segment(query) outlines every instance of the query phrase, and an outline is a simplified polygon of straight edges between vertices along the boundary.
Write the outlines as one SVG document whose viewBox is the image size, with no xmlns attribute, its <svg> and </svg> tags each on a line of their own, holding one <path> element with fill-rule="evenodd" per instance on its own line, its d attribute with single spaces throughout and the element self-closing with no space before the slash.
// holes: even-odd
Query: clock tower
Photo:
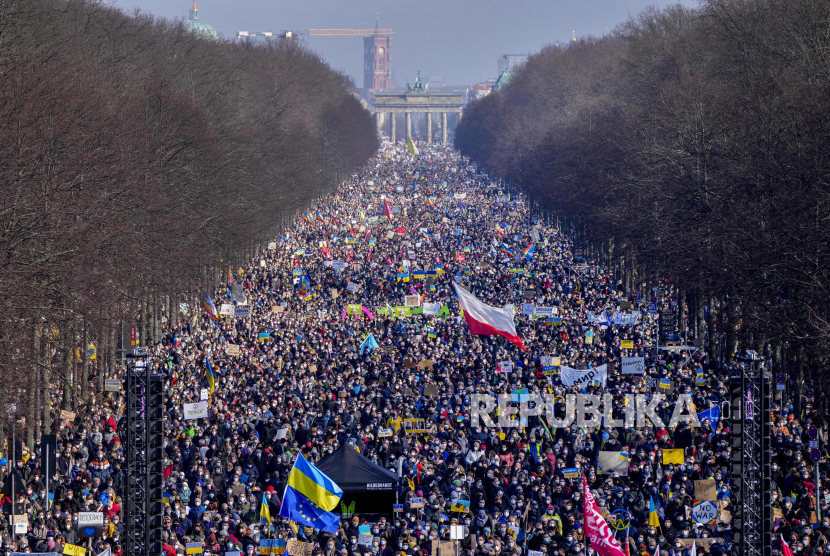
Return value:
<svg viewBox="0 0 830 556">
<path fill-rule="evenodd" d="M 373 103 L 374 93 L 378 91 L 387 91 L 393 89 L 394 85 L 391 78 L 391 37 L 375 35 L 364 38 L 364 94 L 367 101 Z"/>
</svg>

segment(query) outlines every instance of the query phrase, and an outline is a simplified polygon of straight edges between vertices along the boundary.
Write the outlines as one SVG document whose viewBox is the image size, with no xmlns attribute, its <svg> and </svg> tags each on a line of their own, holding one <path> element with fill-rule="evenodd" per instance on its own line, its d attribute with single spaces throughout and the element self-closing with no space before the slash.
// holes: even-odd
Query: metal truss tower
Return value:
<svg viewBox="0 0 830 556">
<path fill-rule="evenodd" d="M 771 525 L 772 515 L 770 507 L 770 407 L 770 378 L 765 376 L 761 360 L 755 352 L 746 352 L 739 358 L 740 364 L 738 372 L 731 377 L 730 386 L 731 397 L 732 481 L 732 523 L 733 537 L 732 556 L 769 556 L 771 552 Z"/>
<path fill-rule="evenodd" d="M 163 480 L 162 468 L 163 448 L 162 419 L 163 415 L 162 380 L 160 375 L 153 373 L 148 350 L 139 347 L 127 355 L 128 365 L 125 386 L 126 408 L 124 420 L 125 451 L 124 501 L 125 542 L 124 553 L 139 556 L 160 555 L 162 551 L 161 535 L 162 531 L 162 502 Z"/>
</svg>

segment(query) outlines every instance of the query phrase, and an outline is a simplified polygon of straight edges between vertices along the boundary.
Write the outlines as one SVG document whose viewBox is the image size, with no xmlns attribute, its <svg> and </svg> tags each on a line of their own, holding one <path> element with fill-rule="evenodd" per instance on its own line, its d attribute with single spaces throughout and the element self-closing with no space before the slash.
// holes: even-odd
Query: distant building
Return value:
<svg viewBox="0 0 830 556">
<path fill-rule="evenodd" d="M 391 56 L 391 37 L 387 36 L 372 35 L 364 38 L 364 96 L 369 103 L 373 102 L 375 92 L 395 90 L 395 86 L 392 79 Z"/>
<path fill-rule="evenodd" d="M 188 19 L 183 22 L 184 28 L 189 31 L 210 39 L 219 40 L 219 35 L 211 25 L 198 18 L 198 12 L 196 0 L 193 0 L 192 8 L 190 10 Z"/>
<path fill-rule="evenodd" d="M 498 59 L 497 64 L 497 75 L 500 76 L 506 71 L 514 71 L 526 62 L 528 57 L 527 55 L 517 54 L 505 54 Z"/>
<path fill-rule="evenodd" d="M 475 84 L 472 89 L 470 93 L 470 100 L 476 100 L 482 98 L 486 96 L 491 92 L 494 87 L 496 83 L 496 79 L 491 79 L 487 81 Z"/>
</svg>

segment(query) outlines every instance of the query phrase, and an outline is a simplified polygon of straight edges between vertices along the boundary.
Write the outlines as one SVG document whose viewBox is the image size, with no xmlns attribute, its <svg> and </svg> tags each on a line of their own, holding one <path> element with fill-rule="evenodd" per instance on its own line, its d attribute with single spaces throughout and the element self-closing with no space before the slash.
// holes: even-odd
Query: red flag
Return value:
<svg viewBox="0 0 830 556">
<path fill-rule="evenodd" d="M 391 219 L 392 217 L 392 213 L 391 208 L 387 200 L 388 199 L 384 199 L 383 204 L 383 208 L 382 215 L 386 217 Z"/>
<path fill-rule="evenodd" d="M 588 486 L 586 477 L 583 474 L 583 490 L 585 534 L 590 541 L 590 546 L 601 556 L 626 556 L 611 532 L 605 520 L 600 513 L 595 500 Z"/>
<path fill-rule="evenodd" d="M 783 555 L 786 556 L 793 556 L 793 552 L 791 550 L 789 546 L 786 542 L 783 537 L 783 535 L 781 535 L 782 549 Z"/>
<path fill-rule="evenodd" d="M 453 284 L 471 334 L 476 335 L 500 335 L 524 351 L 526 351 L 521 339 L 517 333 L 514 322 L 514 311 L 512 307 L 500 308 L 488 305 L 480 301 L 471 293 Z"/>
<path fill-rule="evenodd" d="M 404 235 L 406 234 L 404 226 L 402 226 L 395 230 L 396 235 L 397 234 L 400 235 Z"/>
</svg>

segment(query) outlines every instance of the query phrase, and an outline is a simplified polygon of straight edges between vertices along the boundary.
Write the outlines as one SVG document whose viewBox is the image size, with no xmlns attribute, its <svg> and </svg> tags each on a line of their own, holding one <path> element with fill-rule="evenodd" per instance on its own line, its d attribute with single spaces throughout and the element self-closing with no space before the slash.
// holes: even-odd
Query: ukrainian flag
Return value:
<svg viewBox="0 0 830 556">
<path fill-rule="evenodd" d="M 263 493 L 261 506 L 260 511 L 260 522 L 269 524 L 269 530 L 270 532 L 271 521 L 270 510 L 268 501 L 265 497 L 265 494 Z"/>
<path fill-rule="evenodd" d="M 210 394 L 213 395 L 215 391 L 215 380 L 211 365 L 209 360 L 206 356 L 205 360 L 206 366 L 206 376 L 208 384 L 209 384 Z"/>
<path fill-rule="evenodd" d="M 650 526 L 654 526 L 658 528 L 660 527 L 660 523 L 656 507 L 652 497 L 650 495 L 650 502 L 649 517 L 648 522 Z"/>
<path fill-rule="evenodd" d="M 294 489 L 316 505 L 328 512 L 337 507 L 343 492 L 341 488 L 304 458 L 302 454 L 298 454 L 293 468 L 288 477 L 286 484 Z"/>
<path fill-rule="evenodd" d="M 437 332 L 433 330 L 429 330 L 427 334 L 428 336 L 428 338 L 437 338 Z"/>
</svg>

